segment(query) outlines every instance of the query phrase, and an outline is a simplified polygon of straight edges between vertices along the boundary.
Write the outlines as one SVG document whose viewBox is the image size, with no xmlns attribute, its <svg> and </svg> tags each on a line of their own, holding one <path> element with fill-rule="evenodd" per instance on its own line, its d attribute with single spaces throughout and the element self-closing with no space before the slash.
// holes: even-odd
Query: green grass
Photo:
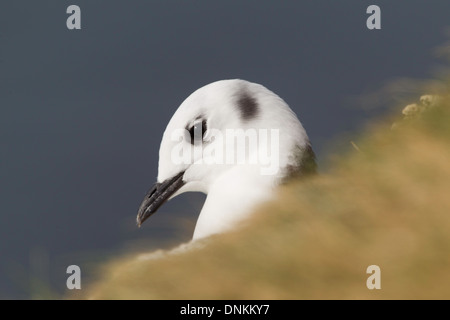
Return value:
<svg viewBox="0 0 450 320">
<path fill-rule="evenodd" d="M 128 299 L 378 299 L 450 299 L 450 99 L 447 95 L 440 103 L 440 107 L 423 114 L 421 118 L 410 124 L 406 123 L 395 130 L 385 123 L 375 124 L 355 142 L 359 149 L 333 160 L 328 171 L 312 178 L 294 181 L 280 188 L 277 200 L 260 206 L 250 221 L 234 232 L 216 236 L 208 240 L 202 248 L 147 261 L 139 260 L 133 255 L 120 258 L 103 266 L 102 276 L 75 298 Z M 381 290 L 368 290 L 366 268 L 374 264 L 381 267 Z"/>
</svg>

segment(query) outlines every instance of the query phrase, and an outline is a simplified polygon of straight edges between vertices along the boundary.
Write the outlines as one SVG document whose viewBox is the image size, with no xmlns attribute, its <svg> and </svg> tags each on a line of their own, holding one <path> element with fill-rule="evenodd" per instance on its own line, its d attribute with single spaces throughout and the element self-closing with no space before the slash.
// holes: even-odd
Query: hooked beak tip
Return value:
<svg viewBox="0 0 450 320">
<path fill-rule="evenodd" d="M 184 171 L 171 178 L 166 180 L 161 183 L 156 183 L 149 191 L 145 197 L 138 211 L 137 219 L 136 219 L 138 227 L 141 227 L 145 220 L 158 210 L 159 207 L 166 201 L 179 189 L 184 185 L 183 177 Z"/>
</svg>

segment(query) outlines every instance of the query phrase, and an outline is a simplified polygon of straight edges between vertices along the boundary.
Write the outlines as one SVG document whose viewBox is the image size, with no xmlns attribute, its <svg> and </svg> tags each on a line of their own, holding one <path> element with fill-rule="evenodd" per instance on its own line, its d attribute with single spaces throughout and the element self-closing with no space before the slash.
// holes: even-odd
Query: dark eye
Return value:
<svg viewBox="0 0 450 320">
<path fill-rule="evenodd" d="M 206 122 L 206 120 L 200 120 L 196 122 L 195 122 L 193 126 L 189 129 L 190 139 L 191 144 L 195 144 L 199 143 L 203 140 L 205 133 L 207 129 Z"/>
</svg>

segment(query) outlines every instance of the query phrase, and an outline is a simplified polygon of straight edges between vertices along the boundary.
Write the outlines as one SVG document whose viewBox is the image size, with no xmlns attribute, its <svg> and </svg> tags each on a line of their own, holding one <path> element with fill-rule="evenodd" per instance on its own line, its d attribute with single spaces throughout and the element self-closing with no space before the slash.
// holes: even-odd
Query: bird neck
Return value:
<svg viewBox="0 0 450 320">
<path fill-rule="evenodd" d="M 198 219 L 194 233 L 194 240 L 202 238 L 229 230 L 247 218 L 258 205 L 271 199 L 274 189 L 278 183 L 279 179 L 274 176 L 264 176 L 252 170 L 248 170 L 248 167 L 235 167 L 218 177 L 214 183 L 210 186 L 206 200 Z"/>
</svg>

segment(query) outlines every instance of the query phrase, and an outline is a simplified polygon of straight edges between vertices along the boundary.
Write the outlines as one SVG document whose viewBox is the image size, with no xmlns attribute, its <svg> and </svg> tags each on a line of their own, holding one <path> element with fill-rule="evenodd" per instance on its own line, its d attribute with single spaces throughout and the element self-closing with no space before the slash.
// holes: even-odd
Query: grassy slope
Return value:
<svg viewBox="0 0 450 320">
<path fill-rule="evenodd" d="M 102 278 L 83 292 L 82 298 L 145 299 L 281 299 L 338 298 L 450 298 L 450 99 L 445 99 L 442 108 L 424 115 L 423 121 L 391 131 L 387 126 L 379 125 L 372 127 L 357 143 L 361 151 L 346 155 L 335 161 L 331 171 L 306 181 L 295 181 L 280 189 L 279 200 L 260 207 L 251 222 L 236 232 L 213 237 L 204 248 L 155 260 L 141 261 L 133 257 L 122 258 L 105 266 Z M 366 268 L 373 264 L 381 267 L 381 290 L 368 290 L 366 286 Z"/>
</svg>

